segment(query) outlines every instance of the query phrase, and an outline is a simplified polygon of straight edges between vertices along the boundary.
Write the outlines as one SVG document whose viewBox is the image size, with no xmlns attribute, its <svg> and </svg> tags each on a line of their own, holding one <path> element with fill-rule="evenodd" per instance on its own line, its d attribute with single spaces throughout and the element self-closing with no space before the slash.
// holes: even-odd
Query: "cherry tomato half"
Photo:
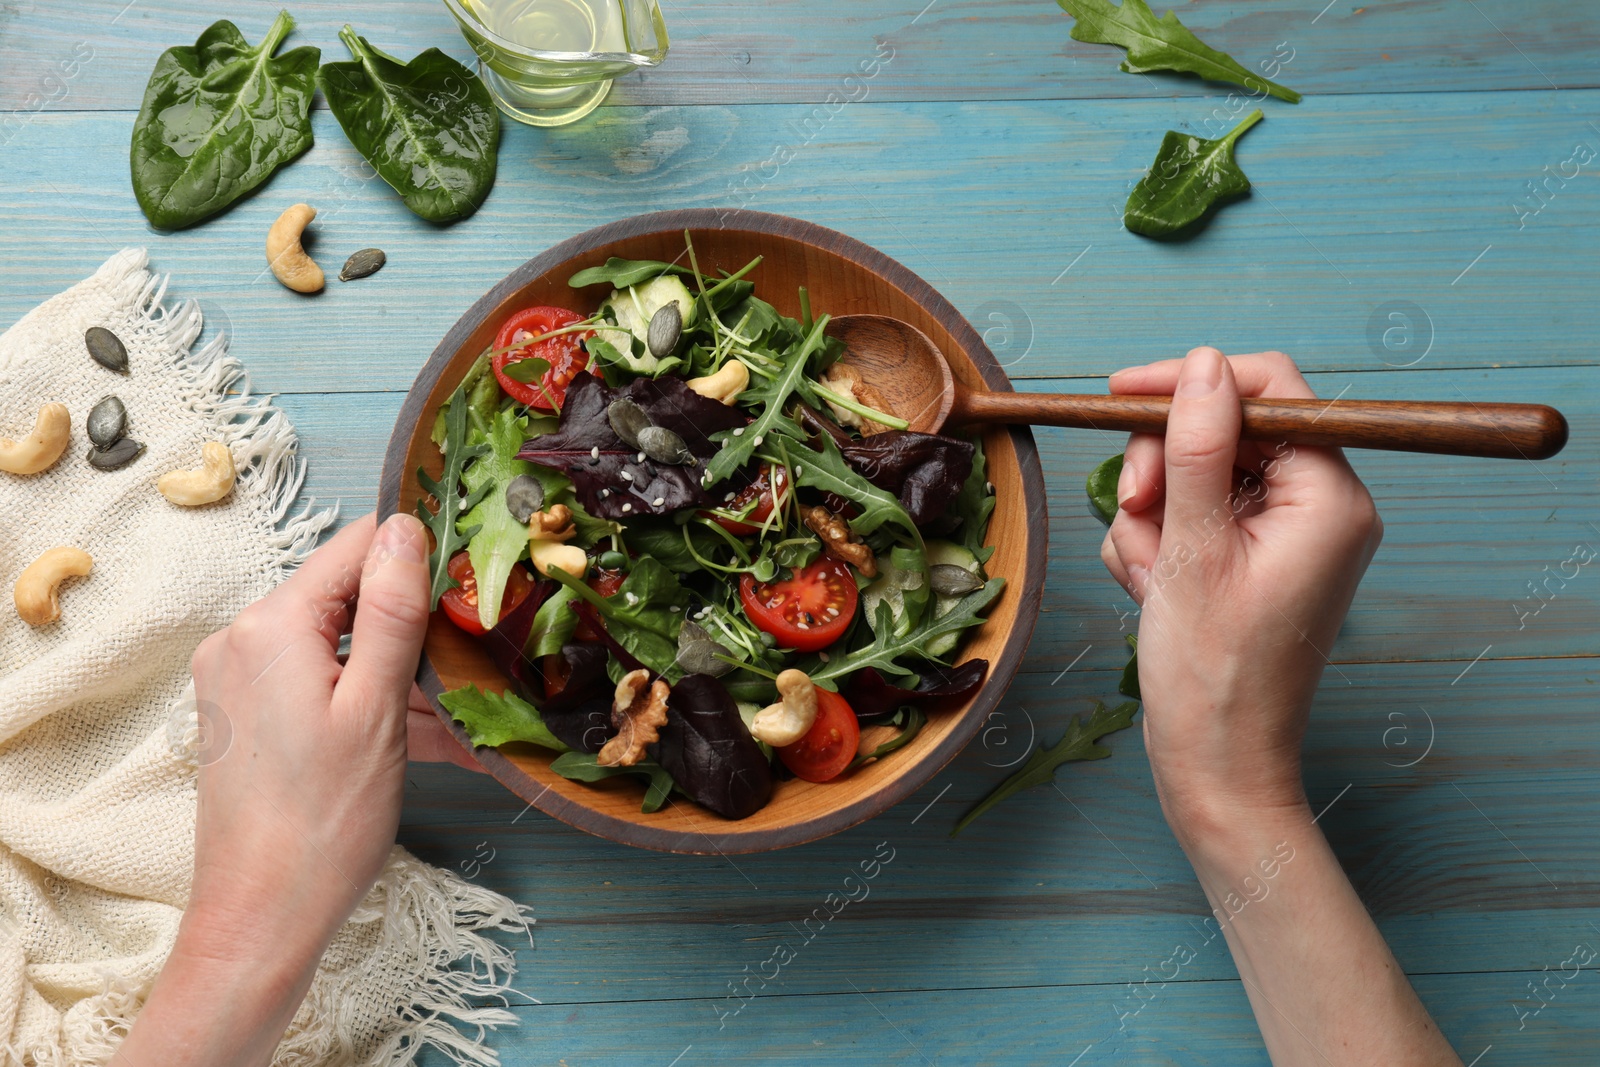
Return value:
<svg viewBox="0 0 1600 1067">
<path fill-rule="evenodd" d="M 775 508 L 775 499 L 786 496 L 788 489 L 788 475 L 785 467 L 779 466 L 774 469 L 763 463 L 757 477 L 730 501 L 723 505 L 723 510 L 739 512 L 755 502 L 747 516 L 747 522 L 701 512 L 704 516 L 712 518 L 731 533 L 740 536 L 756 533 Z"/>
<path fill-rule="evenodd" d="M 556 410 L 564 401 L 566 390 L 577 373 L 587 368 L 589 356 L 582 346 L 582 340 L 592 334 L 582 332 L 552 337 L 537 343 L 497 353 L 490 362 L 502 390 L 519 402 L 543 410 Z M 568 309 L 545 306 L 535 306 L 516 312 L 501 326 L 494 343 L 495 350 L 507 350 L 525 340 L 581 321 L 582 316 Z M 524 383 L 513 380 L 503 372 L 507 364 L 533 357 L 545 359 L 551 366 L 539 383 Z"/>
<path fill-rule="evenodd" d="M 823 649 L 835 642 L 847 631 L 857 609 L 858 593 L 854 579 L 847 565 L 829 558 L 823 558 L 795 572 L 793 577 L 769 583 L 757 583 L 749 573 L 741 576 L 740 597 L 747 616 L 760 629 L 772 635 L 780 646 L 806 652 Z"/>
<path fill-rule="evenodd" d="M 825 782 L 834 778 L 847 768 L 856 755 L 860 739 L 860 729 L 856 714 L 841 695 L 820 688 L 816 690 L 817 716 L 810 730 L 795 743 L 776 749 L 779 758 L 797 777 L 812 782 Z"/>
<path fill-rule="evenodd" d="M 626 573 L 619 569 L 597 569 L 587 580 L 588 586 L 602 597 L 611 597 L 618 592 L 626 578 Z M 573 632 L 573 641 L 596 641 L 600 638 L 587 621 L 580 617 Z"/>
<path fill-rule="evenodd" d="M 459 585 L 444 592 L 440 602 L 448 618 L 458 627 L 469 634 L 482 635 L 487 632 L 480 623 L 477 581 L 466 549 L 453 555 L 448 565 L 448 573 Z M 502 618 L 524 600 L 534 588 L 534 580 L 521 565 L 513 567 L 501 600 L 501 609 L 498 618 Z"/>
</svg>

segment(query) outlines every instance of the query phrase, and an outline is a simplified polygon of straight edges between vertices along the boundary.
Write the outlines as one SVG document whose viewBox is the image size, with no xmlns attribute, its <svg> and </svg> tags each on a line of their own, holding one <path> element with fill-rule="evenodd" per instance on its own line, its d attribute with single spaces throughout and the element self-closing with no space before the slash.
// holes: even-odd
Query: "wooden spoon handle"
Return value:
<svg viewBox="0 0 1600 1067">
<path fill-rule="evenodd" d="M 1255 440 L 1498 458 L 1545 459 L 1558 453 L 1568 440 L 1568 424 L 1560 412 L 1546 405 L 1498 403 L 1247 398 L 1242 400 L 1242 437 Z M 1165 396 L 1119 396 L 962 392 L 946 424 L 952 426 L 991 423 L 1021 423 L 1133 432 L 1164 432 L 1171 400 Z"/>
</svg>

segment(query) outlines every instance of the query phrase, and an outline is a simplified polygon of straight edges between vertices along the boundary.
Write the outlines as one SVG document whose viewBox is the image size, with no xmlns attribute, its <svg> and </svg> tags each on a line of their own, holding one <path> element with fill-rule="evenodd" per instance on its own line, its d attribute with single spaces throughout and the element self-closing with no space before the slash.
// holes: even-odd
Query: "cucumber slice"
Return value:
<svg viewBox="0 0 1600 1067">
<path fill-rule="evenodd" d="M 931 540 L 926 542 L 926 556 L 929 567 L 940 565 L 959 566 L 978 576 L 983 577 L 982 565 L 975 555 L 964 547 L 947 541 Z M 931 657 L 942 657 L 954 651 L 963 635 L 958 632 L 941 635 L 929 642 L 926 651 Z M 949 611 L 960 599 L 934 594 L 932 606 L 933 618 L 939 618 Z"/>
<path fill-rule="evenodd" d="M 670 302 L 678 303 L 685 330 L 695 322 L 696 304 L 687 287 L 676 276 L 664 275 L 631 287 L 613 291 L 600 307 L 601 312 L 609 312 L 619 328 L 600 327 L 595 332 L 597 337 L 610 343 L 623 357 L 629 370 L 639 374 L 653 374 L 661 362 L 647 350 L 648 326 L 656 311 Z"/>
<path fill-rule="evenodd" d="M 878 604 L 887 602 L 890 607 L 893 633 L 897 636 L 903 635 L 922 619 L 929 596 L 927 566 L 924 557 L 913 549 L 897 547 L 888 557 L 879 556 L 879 577 L 860 590 L 861 608 L 869 624 L 876 629 L 878 622 Z"/>
</svg>

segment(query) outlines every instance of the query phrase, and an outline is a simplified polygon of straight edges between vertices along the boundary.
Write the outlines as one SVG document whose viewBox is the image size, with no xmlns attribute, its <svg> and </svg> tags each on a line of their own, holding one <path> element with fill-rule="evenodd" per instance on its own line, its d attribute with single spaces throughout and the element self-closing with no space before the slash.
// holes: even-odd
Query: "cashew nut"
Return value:
<svg viewBox="0 0 1600 1067">
<path fill-rule="evenodd" d="M 303 293 L 314 293 L 323 289 L 325 284 L 323 271 L 304 250 L 301 241 L 303 232 L 316 215 L 317 210 L 301 202 L 286 209 L 273 224 L 267 236 L 266 253 L 272 273 L 284 285 L 292 290 Z"/>
<path fill-rule="evenodd" d="M 774 747 L 783 747 L 797 742 L 810 730 L 816 719 L 817 709 L 816 687 L 804 672 L 791 668 L 780 673 L 775 681 L 782 700 L 770 705 L 757 713 L 750 725 L 750 731 L 753 737 Z"/>
<path fill-rule="evenodd" d="M 198 469 L 171 471 L 161 476 L 158 482 L 158 490 L 172 503 L 184 506 L 197 506 L 215 502 L 227 496 L 233 487 L 236 477 L 236 469 L 230 451 L 219 442 L 207 442 L 202 447 L 202 467 Z"/>
<path fill-rule="evenodd" d="M 85 551 L 71 547 L 57 547 L 45 551 L 21 573 L 14 586 L 14 599 L 16 610 L 23 621 L 34 627 L 44 626 L 57 620 L 60 615 L 58 585 L 68 577 L 88 575 L 92 567 L 92 559 Z"/>
<path fill-rule="evenodd" d="M 588 562 L 587 554 L 579 547 L 562 543 L 577 535 L 570 508 L 557 504 L 543 511 L 535 512 L 529 519 L 530 560 L 539 574 L 548 577 L 550 568 L 555 567 L 576 577 L 582 577 L 587 570 Z"/>
<path fill-rule="evenodd" d="M 749 370 L 741 360 L 731 357 L 721 368 L 711 375 L 690 379 L 687 383 L 688 387 L 698 394 L 732 407 L 749 382 Z"/>
<path fill-rule="evenodd" d="M 0 469 L 15 474 L 33 474 L 47 469 L 60 457 L 68 442 L 70 434 L 70 415 L 66 406 L 60 403 L 48 403 L 40 408 L 33 431 L 19 442 L 8 439 L 0 440 Z"/>
</svg>

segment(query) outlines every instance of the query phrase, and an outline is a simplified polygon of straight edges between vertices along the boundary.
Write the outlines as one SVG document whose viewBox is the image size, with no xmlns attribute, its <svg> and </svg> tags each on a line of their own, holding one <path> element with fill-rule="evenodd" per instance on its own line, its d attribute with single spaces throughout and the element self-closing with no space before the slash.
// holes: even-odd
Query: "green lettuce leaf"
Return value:
<svg viewBox="0 0 1600 1067">
<path fill-rule="evenodd" d="M 568 747 L 554 736 L 545 725 L 537 709 L 512 693 L 497 694 L 468 685 L 439 695 L 440 702 L 464 728 L 475 746 L 493 747 L 512 742 L 526 742 L 559 752 L 568 752 Z"/>
<path fill-rule="evenodd" d="M 487 451 L 466 469 L 461 480 L 468 493 L 476 497 L 476 504 L 457 522 L 459 531 L 470 536 L 468 551 L 478 589 L 479 622 L 487 631 L 498 622 L 502 596 L 514 565 L 528 552 L 528 527 L 514 519 L 505 503 L 505 486 L 513 477 L 534 471 L 534 464 L 514 458 L 526 438 L 525 421 L 512 407 L 498 412 L 490 424 L 487 440 Z"/>
</svg>

